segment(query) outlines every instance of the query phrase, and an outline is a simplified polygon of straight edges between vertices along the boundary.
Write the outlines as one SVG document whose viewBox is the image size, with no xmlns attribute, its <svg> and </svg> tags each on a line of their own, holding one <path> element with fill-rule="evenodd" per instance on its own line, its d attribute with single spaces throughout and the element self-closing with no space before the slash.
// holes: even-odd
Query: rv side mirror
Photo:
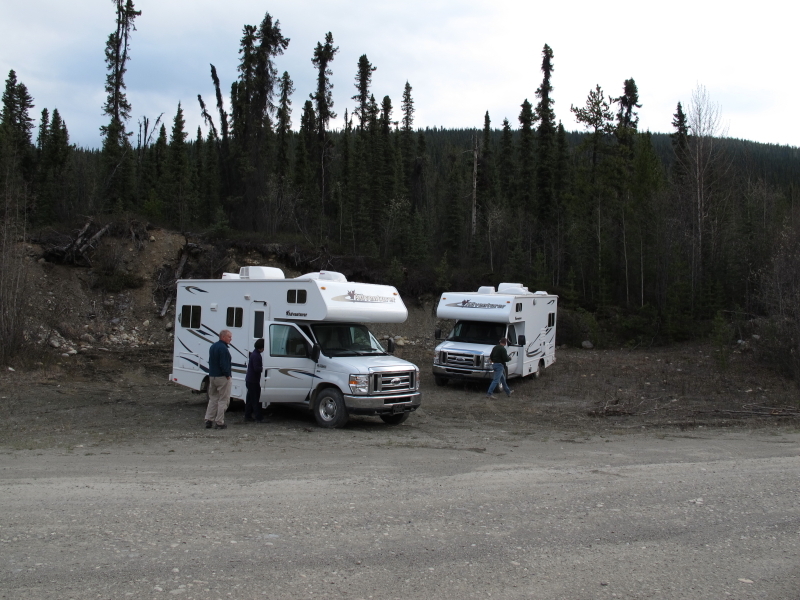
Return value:
<svg viewBox="0 0 800 600">
<path fill-rule="evenodd" d="M 317 343 L 315 343 L 312 348 L 311 353 L 311 357 L 314 362 L 318 362 L 320 357 L 321 349 L 320 345 Z"/>
<path fill-rule="evenodd" d="M 526 338 L 524 334 L 518 336 L 518 345 L 523 346 L 527 345 L 526 344 Z"/>
<path fill-rule="evenodd" d="M 395 343 L 393 338 L 389 338 L 388 341 L 388 351 L 390 354 L 394 353 L 395 349 Z"/>
<path fill-rule="evenodd" d="M 442 339 L 441 338 L 441 329 L 436 329 L 434 335 L 436 340 Z"/>
</svg>

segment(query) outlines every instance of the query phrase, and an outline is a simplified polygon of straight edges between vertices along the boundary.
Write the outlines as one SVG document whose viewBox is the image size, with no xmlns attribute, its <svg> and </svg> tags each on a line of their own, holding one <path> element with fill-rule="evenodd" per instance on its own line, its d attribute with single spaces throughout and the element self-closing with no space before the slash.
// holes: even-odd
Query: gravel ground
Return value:
<svg viewBox="0 0 800 600">
<path fill-rule="evenodd" d="M 276 408 L 266 425 L 243 425 L 240 412 L 229 412 L 227 431 L 202 429 L 203 398 L 166 382 L 170 357 L 151 352 L 86 356 L 68 368 L 51 362 L 34 371 L 6 373 L 0 377 L 0 397 L 10 425 L 0 435 L 0 598 L 383 598 L 690 599 L 749 598 L 791 600 L 800 597 L 800 439 L 796 387 L 735 356 L 728 371 L 716 371 L 711 348 L 688 346 L 667 351 L 559 352 L 559 361 L 538 381 L 516 382 L 513 400 L 485 401 L 483 387 L 459 384 L 437 389 L 427 371 L 427 350 L 401 349 L 423 368 L 424 406 L 400 427 L 388 427 L 375 418 L 354 418 L 343 430 L 321 430 L 304 413 Z"/>
</svg>

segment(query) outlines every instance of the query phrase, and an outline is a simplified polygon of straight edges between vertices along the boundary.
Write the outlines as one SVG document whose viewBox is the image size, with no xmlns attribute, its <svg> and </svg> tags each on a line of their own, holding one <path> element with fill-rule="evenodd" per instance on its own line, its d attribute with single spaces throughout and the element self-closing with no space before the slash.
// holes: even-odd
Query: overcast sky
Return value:
<svg viewBox="0 0 800 600">
<path fill-rule="evenodd" d="M 141 13 L 131 40 L 131 56 L 126 81 L 133 110 L 129 129 L 135 130 L 138 118 L 164 115 L 169 127 L 179 101 L 183 106 L 191 138 L 200 122 L 197 93 L 212 105 L 214 93 L 208 64 L 216 65 L 226 97 L 236 74 L 239 41 L 244 23 L 258 25 L 267 11 L 280 22 L 283 35 L 291 39 L 287 52 L 276 60 L 279 72 L 288 71 L 295 84 L 293 123 L 297 128 L 303 103 L 314 87 L 313 48 L 330 30 L 340 51 L 331 65 L 336 129 L 341 127 L 345 109 L 352 110 L 357 60 L 364 53 L 376 67 L 372 90 L 378 100 L 389 94 L 398 119 L 404 82 L 412 84 L 416 111 L 414 127 L 481 128 L 486 110 L 498 129 L 506 117 L 516 129 L 521 102 L 526 98 L 535 104 L 535 91 L 541 81 L 541 49 L 546 42 L 554 50 L 554 95 L 556 116 L 568 130 L 580 129 L 569 110 L 571 104 L 583 105 L 588 92 L 598 83 L 608 95 L 619 96 L 624 80 L 633 76 L 640 92 L 640 129 L 668 133 L 678 100 L 688 105 L 694 88 L 702 84 L 719 108 L 729 136 L 771 143 L 800 146 L 800 121 L 797 117 L 800 8 L 794 2 L 765 0 L 756 3 L 707 1 L 625 2 L 486 0 L 326 0 L 278 0 L 266 3 L 243 0 L 134 0 Z M 36 118 L 43 108 L 58 108 L 68 127 L 73 144 L 98 148 L 104 98 L 104 45 L 115 24 L 113 0 L 0 0 L 0 73 L 4 82 L 11 68 L 34 96 Z"/>
</svg>

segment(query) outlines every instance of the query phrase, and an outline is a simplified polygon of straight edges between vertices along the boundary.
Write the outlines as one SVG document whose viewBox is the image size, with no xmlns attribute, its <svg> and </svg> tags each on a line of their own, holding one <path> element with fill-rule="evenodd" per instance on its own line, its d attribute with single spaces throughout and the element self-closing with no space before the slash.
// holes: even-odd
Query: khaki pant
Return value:
<svg viewBox="0 0 800 600">
<path fill-rule="evenodd" d="M 214 422 L 218 425 L 224 425 L 224 415 L 229 405 L 231 389 L 231 380 L 224 376 L 219 377 L 210 377 L 208 387 L 209 402 L 205 417 L 205 420 Z"/>
</svg>

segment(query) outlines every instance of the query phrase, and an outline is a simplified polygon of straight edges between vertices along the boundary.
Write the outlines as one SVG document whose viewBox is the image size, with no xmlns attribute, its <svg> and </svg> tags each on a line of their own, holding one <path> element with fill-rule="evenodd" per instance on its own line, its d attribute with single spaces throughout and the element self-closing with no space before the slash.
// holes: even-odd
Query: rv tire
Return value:
<svg viewBox="0 0 800 600">
<path fill-rule="evenodd" d="M 446 386 L 449 380 L 448 378 L 439 376 L 434 376 L 435 384 L 438 386 Z"/>
<path fill-rule="evenodd" d="M 348 415 L 341 392 L 334 388 L 327 388 L 318 394 L 314 404 L 314 416 L 318 425 L 325 428 L 336 428 L 341 427 L 348 421 Z"/>
<path fill-rule="evenodd" d="M 402 423 L 406 421 L 410 415 L 410 412 L 406 412 L 399 414 L 385 414 L 379 415 L 381 420 L 388 425 L 394 426 Z"/>
<path fill-rule="evenodd" d="M 543 371 L 542 364 L 542 360 L 537 363 L 536 369 L 537 370 L 533 371 L 532 376 L 534 379 L 539 379 L 541 376 Z"/>
</svg>

